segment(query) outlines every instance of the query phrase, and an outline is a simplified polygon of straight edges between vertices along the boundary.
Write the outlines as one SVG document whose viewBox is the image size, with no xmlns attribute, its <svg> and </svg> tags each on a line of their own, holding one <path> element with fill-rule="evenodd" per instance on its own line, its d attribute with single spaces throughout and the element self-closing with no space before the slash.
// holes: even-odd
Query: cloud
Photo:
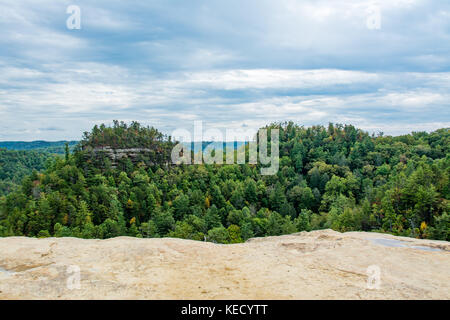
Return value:
<svg viewBox="0 0 450 320">
<path fill-rule="evenodd" d="M 114 120 L 138 120 L 157 127 L 168 133 L 178 127 L 191 125 L 192 120 L 203 120 L 208 127 L 257 128 L 273 121 L 293 120 L 306 125 L 333 122 L 353 123 L 367 130 L 396 134 L 417 130 L 431 130 L 450 125 L 450 4 L 429 0 L 329 1 L 291 0 L 207 1 L 195 0 L 187 2 L 143 1 L 76 1 L 81 8 L 82 30 L 68 30 L 65 25 L 67 17 L 66 8 L 73 1 L 25 0 L 10 2 L 0 0 L 0 106 L 2 139 L 20 140 L 39 139 L 77 139 L 94 124 Z M 381 29 L 373 30 L 367 28 L 368 8 L 377 4 L 381 14 Z"/>
<path fill-rule="evenodd" d="M 42 131 L 64 131 L 64 129 L 63 128 L 55 127 L 49 126 L 51 127 L 40 128 L 37 130 Z"/>
</svg>

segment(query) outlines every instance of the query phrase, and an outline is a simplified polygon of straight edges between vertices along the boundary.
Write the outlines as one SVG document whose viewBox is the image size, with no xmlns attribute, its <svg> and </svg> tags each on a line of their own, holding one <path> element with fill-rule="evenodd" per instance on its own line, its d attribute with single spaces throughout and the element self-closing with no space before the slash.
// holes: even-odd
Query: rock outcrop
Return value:
<svg viewBox="0 0 450 320">
<path fill-rule="evenodd" d="M 131 163 L 136 164 L 140 162 L 146 165 L 154 165 L 157 151 L 149 148 L 126 148 L 116 149 L 106 146 L 105 147 L 87 148 L 85 150 L 86 160 L 92 160 L 98 165 L 103 168 L 104 164 L 104 160 L 109 159 L 112 168 L 116 168 L 120 162 L 126 159 L 130 159 Z"/>
<path fill-rule="evenodd" d="M 442 241 L 431 241 L 397 237 L 382 234 L 358 232 L 340 233 L 329 230 L 323 230 L 286 236 L 252 239 L 243 244 L 225 245 L 177 239 L 140 239 L 123 237 L 105 240 L 88 240 L 69 238 L 56 238 L 38 239 L 18 237 L 0 239 L 0 299 L 250 299 L 450 299 L 450 243 Z"/>
</svg>

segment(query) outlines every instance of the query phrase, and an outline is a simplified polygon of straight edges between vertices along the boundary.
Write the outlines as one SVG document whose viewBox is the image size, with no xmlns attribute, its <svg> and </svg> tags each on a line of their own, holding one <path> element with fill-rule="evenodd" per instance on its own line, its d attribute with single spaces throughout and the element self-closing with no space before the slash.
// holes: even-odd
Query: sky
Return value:
<svg viewBox="0 0 450 320">
<path fill-rule="evenodd" d="M 135 120 L 170 134 L 176 129 L 191 128 L 195 121 L 203 121 L 203 128 L 256 130 L 264 125 L 278 121 L 292 121 L 305 126 L 333 123 L 352 124 L 369 132 L 397 135 L 418 131 L 430 131 L 450 126 L 450 1 L 434 0 L 383 0 L 375 1 L 353 0 L 220 0 L 156 0 L 137 1 L 91 0 L 0 0 L 0 140 L 77 140 L 95 124 L 110 123 L 115 119 L 129 122 Z M 79 21 L 75 11 L 68 10 L 71 5 L 80 9 Z"/>
</svg>

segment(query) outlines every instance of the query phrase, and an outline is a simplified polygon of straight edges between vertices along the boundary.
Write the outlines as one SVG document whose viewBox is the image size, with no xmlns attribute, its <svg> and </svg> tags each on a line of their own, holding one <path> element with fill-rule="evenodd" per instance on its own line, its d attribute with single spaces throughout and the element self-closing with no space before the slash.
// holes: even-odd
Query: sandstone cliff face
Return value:
<svg viewBox="0 0 450 320">
<path fill-rule="evenodd" d="M 450 242 L 419 240 L 372 233 L 355 232 L 342 234 L 329 230 L 309 232 L 304 232 L 287 236 L 252 239 L 243 244 L 221 245 L 177 239 L 139 239 L 123 237 L 106 240 L 86 240 L 70 238 L 35 239 L 18 237 L 0 239 L 0 299 L 273 299 L 450 299 Z"/>
<path fill-rule="evenodd" d="M 148 148 L 137 148 L 115 149 L 107 146 L 103 147 L 92 148 L 86 149 L 87 153 L 86 160 L 90 159 L 95 161 L 101 164 L 105 158 L 110 160 L 112 168 L 116 168 L 120 161 L 125 159 L 129 159 L 134 164 L 141 162 L 145 163 L 147 165 L 154 165 L 154 162 L 156 151 L 152 149 Z"/>
</svg>

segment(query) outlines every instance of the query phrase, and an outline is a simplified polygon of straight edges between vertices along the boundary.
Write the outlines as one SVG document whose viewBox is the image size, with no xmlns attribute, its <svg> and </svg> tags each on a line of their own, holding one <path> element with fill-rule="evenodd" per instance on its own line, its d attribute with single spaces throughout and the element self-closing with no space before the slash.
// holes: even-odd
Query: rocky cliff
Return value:
<svg viewBox="0 0 450 320">
<path fill-rule="evenodd" d="M 120 162 L 129 159 L 131 163 L 136 164 L 140 162 L 146 165 L 154 165 L 156 158 L 157 150 L 152 149 L 148 148 L 126 148 L 116 149 L 109 147 L 99 147 L 95 148 L 85 148 L 85 160 L 91 160 L 102 168 L 104 165 L 104 160 L 109 159 L 112 168 L 116 168 Z"/>
<path fill-rule="evenodd" d="M 242 299 L 450 299 L 450 242 L 420 240 L 373 233 L 354 232 L 341 234 L 330 230 L 308 232 L 286 236 L 252 239 L 243 244 L 225 245 L 177 239 L 139 239 L 123 237 L 106 240 L 86 240 L 70 238 L 57 238 L 37 239 L 17 237 L 0 239 L 0 299 L 7 299 Z"/>
</svg>

